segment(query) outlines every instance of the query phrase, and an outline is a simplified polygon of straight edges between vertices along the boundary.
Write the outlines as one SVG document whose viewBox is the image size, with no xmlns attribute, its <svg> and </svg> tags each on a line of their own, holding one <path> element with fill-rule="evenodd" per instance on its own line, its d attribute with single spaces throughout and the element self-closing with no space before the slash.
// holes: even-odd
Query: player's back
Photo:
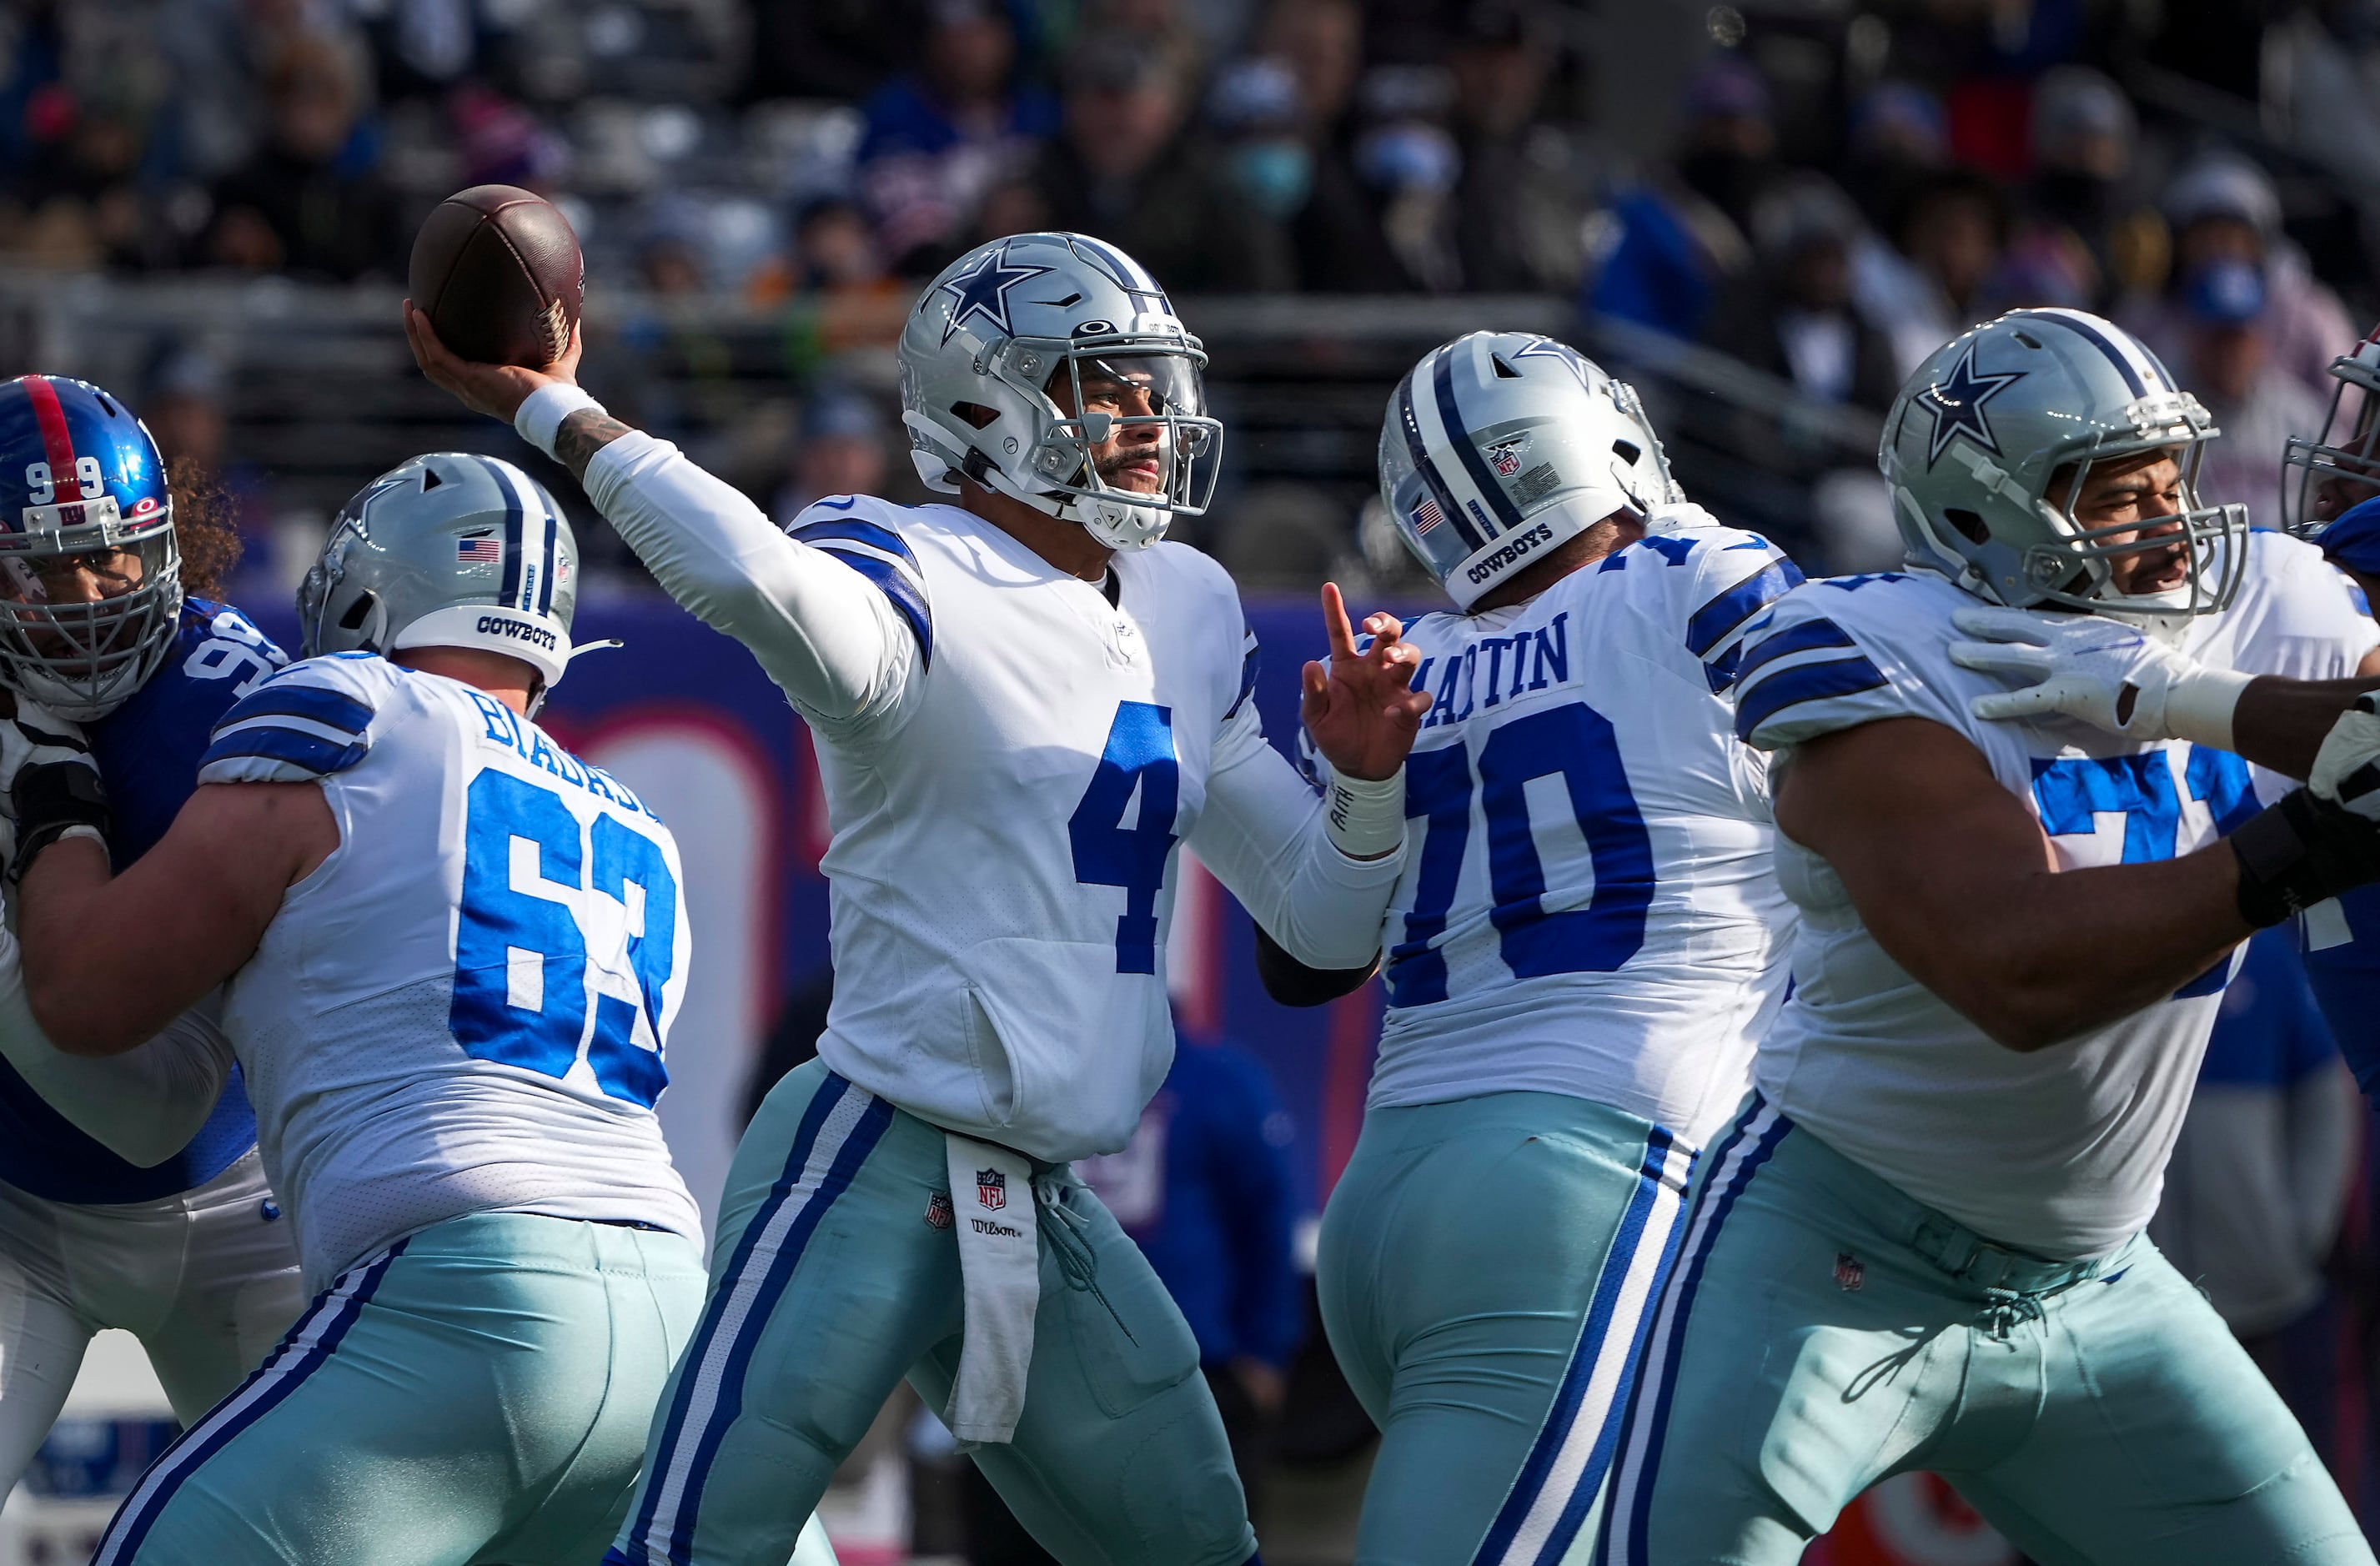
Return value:
<svg viewBox="0 0 2380 1566">
<path fill-rule="evenodd" d="M 1758 1053 L 1755 1083 L 1788 1116 L 1914 1196 L 1996 1240 L 2054 1257 L 2101 1255 L 2138 1230 L 2151 1213 L 2230 964 L 2221 963 L 2167 1000 L 2052 1048 L 2024 1053 L 2005 1047 L 1900 967 L 1865 927 L 1840 879 L 1823 859 L 1779 835 L 1777 875 L 1803 917 L 1792 958 L 1795 990 Z M 2236 756 L 2179 741 L 2138 745 L 2068 722 L 1996 723 L 1973 717 L 1968 701 L 2002 685 L 1949 661 L 1953 612 L 1977 601 L 1938 576 L 1911 573 L 1815 580 L 1783 600 L 1746 637 L 1738 702 L 1738 733 L 1772 751 L 1875 721 L 1919 717 L 1952 729 L 1982 752 L 1996 777 L 2040 822 L 2059 869 L 2167 859 L 2203 846 L 2255 811 L 2249 769 Z M 2221 645 L 2220 626 L 2207 626 L 2202 645 Z"/>
<path fill-rule="evenodd" d="M 288 659 L 236 608 L 191 597 L 183 603 L 172 649 L 143 686 L 106 716 L 86 724 L 86 734 L 108 792 L 114 820 L 110 847 L 116 867 L 128 867 L 155 845 L 193 790 L 212 731 L 225 710 Z M 0 1060 L 0 1180 L 38 1197 L 80 1204 L 119 1204 L 152 1200 L 198 1187 L 223 1171 L 255 1143 L 255 1123 L 237 1070 L 198 1135 L 171 1158 L 144 1169 L 120 1158 L 45 1103 L 8 1063 Z"/>
<path fill-rule="evenodd" d="M 954 506 L 902 507 L 868 497 L 839 497 L 804 513 L 793 537 L 840 555 L 882 586 L 918 637 L 924 667 L 894 721 L 820 747 L 833 839 L 822 864 L 830 878 L 836 992 L 820 1053 L 840 1074 L 932 1122 L 1057 1162 L 1122 1147 L 1172 1055 L 1162 956 L 1174 889 L 1174 848 L 1200 819 L 1220 731 L 1246 697 L 1247 650 L 1235 589 L 1219 565 L 1177 543 L 1117 553 L 1111 562 L 1116 598 L 1051 564 L 998 527 Z"/>
<path fill-rule="evenodd" d="M 651 1107 L 665 1081 L 661 1048 L 683 993 L 688 948 L 675 845 L 666 828 L 621 784 L 568 754 L 534 724 L 475 687 L 361 654 L 340 654 L 295 665 L 237 706 L 217 731 L 200 781 L 319 781 L 340 832 L 339 848 L 289 892 L 252 958 L 230 985 L 224 1022 L 247 1073 L 267 1171 L 296 1220 L 309 1278 L 318 1282 L 354 1258 L 432 1222 L 483 1210 L 645 1223 L 698 1235 L 697 1212 L 671 1164 Z"/>
<path fill-rule="evenodd" d="M 1512 1090 L 1559 1093 L 1620 1107 L 1698 1145 L 1741 1100 L 1752 1048 L 1782 991 L 1791 910 L 1773 884 L 1765 761 L 1735 740 L 1729 693 L 1739 632 L 1767 604 L 1801 579 L 1788 560 L 1756 534 L 1697 526 L 1644 540 L 1564 577 L 1524 603 L 1475 614 L 1429 614 L 1406 632 L 1422 659 L 1415 684 L 1435 696 L 1408 764 L 1408 812 L 1420 831 L 1387 923 L 1385 975 L 1390 1001 L 1370 1102 L 1390 1107 Z"/>
</svg>

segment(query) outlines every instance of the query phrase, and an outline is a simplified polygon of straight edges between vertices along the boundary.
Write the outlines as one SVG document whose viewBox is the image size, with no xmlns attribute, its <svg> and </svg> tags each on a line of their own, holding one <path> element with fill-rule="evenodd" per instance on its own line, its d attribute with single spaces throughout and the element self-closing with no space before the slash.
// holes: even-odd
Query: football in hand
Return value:
<svg viewBox="0 0 2380 1566">
<path fill-rule="evenodd" d="M 409 295 L 448 350 L 468 361 L 541 368 L 562 357 L 580 317 L 584 261 L 575 233 L 565 215 L 549 201 L 528 190 L 504 185 L 482 185 L 460 191 L 441 203 L 423 224 L 413 245 L 408 266 Z"/>
</svg>

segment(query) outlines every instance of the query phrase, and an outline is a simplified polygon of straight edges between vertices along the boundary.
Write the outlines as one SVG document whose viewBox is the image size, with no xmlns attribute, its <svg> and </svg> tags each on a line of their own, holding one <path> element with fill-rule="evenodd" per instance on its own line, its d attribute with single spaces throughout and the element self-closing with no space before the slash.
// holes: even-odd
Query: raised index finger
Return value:
<svg viewBox="0 0 2380 1566">
<path fill-rule="evenodd" d="M 1354 635 L 1340 589 L 1335 583 L 1326 582 L 1321 589 L 1321 601 L 1326 632 L 1333 660 L 1355 657 Z"/>
</svg>

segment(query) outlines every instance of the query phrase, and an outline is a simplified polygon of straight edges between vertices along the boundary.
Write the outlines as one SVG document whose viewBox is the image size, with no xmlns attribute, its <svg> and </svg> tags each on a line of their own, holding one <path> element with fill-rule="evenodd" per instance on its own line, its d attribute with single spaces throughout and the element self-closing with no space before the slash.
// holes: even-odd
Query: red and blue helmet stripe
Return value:
<svg viewBox="0 0 2380 1566">
<path fill-rule="evenodd" d="M 0 535 L 26 532 L 29 509 L 114 498 L 118 520 L 128 534 L 171 524 L 171 499 L 162 458 L 149 432 L 124 404 L 90 382 L 32 373 L 0 384 Z"/>
</svg>

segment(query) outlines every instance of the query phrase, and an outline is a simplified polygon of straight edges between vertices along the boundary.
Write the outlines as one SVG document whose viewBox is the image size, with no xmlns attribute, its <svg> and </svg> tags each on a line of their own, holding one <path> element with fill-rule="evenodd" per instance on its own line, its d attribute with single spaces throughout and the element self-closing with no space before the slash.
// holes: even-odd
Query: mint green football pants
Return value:
<svg viewBox="0 0 2380 1566">
<path fill-rule="evenodd" d="M 1557 1094 L 1508 1092 L 1442 1103 L 1372 1110 L 1325 1212 L 1318 1260 L 1318 1293 L 1333 1353 L 1383 1437 L 1365 1499 L 1354 1555 L 1359 1566 L 1552 1566 L 1588 1531 L 1645 1321 L 1678 1240 L 1692 1153 L 1654 1124 L 1610 1107 Z"/>
<path fill-rule="evenodd" d="M 485 1213 L 439 1223 L 346 1269 L 322 1293 L 247 1381 L 192 1426 L 152 1464 L 111 1523 L 93 1566 L 587 1566 L 597 1560 L 625 1514 L 653 1410 L 671 1364 L 693 1329 L 703 1293 L 699 1252 L 693 1239 L 662 1232 L 530 1215 Z"/>
<path fill-rule="evenodd" d="M 606 1566 L 783 1566 L 806 1516 L 905 1375 L 930 1408 L 948 1407 L 963 1341 L 963 1291 L 943 1133 L 812 1062 L 773 1087 L 740 1144 L 728 1176 L 703 1318 L 653 1417 L 645 1474 Z M 1029 1532 L 1066 1566 L 1242 1566 L 1256 1551 L 1241 1487 L 1190 1329 L 1141 1252 L 1068 1168 L 1037 1171 L 1032 1191 L 1009 1193 L 1010 1211 L 1029 1205 L 1039 1229 L 1038 1304 L 1021 1417 L 1012 1443 L 974 1448 L 972 1458 Z"/>
<path fill-rule="evenodd" d="M 2209 1305 L 2143 1235 L 2091 1262 L 2051 1262 L 1992 1244 L 1844 1157 L 1755 1097 L 1730 1134 L 1705 1157 L 1679 1261 L 1649 1331 L 1593 1559 L 1630 1566 L 1789 1566 L 1852 1499 L 1878 1479 L 1912 1469 L 1938 1473 L 2040 1566 L 2372 1566 L 2374 1557 L 2336 1486 L 2282 1402 Z"/>
</svg>

